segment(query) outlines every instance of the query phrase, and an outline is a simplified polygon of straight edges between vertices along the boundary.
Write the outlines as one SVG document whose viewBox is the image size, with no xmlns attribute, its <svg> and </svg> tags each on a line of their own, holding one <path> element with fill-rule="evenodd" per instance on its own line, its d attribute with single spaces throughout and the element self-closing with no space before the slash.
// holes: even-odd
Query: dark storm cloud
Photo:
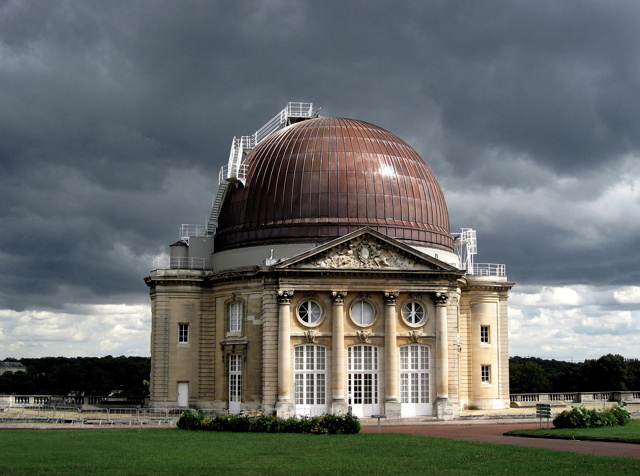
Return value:
<svg viewBox="0 0 640 476">
<path fill-rule="evenodd" d="M 203 223 L 220 166 L 226 161 L 232 136 L 252 133 L 291 100 L 314 101 L 324 115 L 355 117 L 383 126 L 411 143 L 435 170 L 448 199 L 453 227 L 472 226 L 479 230 L 481 261 L 506 262 L 518 282 L 640 284 L 638 259 L 617 252 L 597 253 L 612 243 L 612 227 L 618 244 L 637 247 L 637 225 L 624 227 L 622 218 L 594 227 L 588 205 L 622 179 L 625 161 L 640 149 L 639 8 L 635 2 L 337 2 L 172 2 L 45 2 L 7 1 L 0 3 L 0 185 L 3 195 L 0 216 L 0 307 L 14 309 L 57 308 L 75 299 L 85 302 L 107 302 L 117 296 L 138 302 L 151 258 L 176 239 L 179 223 Z M 520 201 L 520 207 L 476 206 L 497 189 L 496 200 Z M 546 196 L 565 204 L 537 203 Z M 583 243 L 580 228 L 593 228 Z"/>
</svg>

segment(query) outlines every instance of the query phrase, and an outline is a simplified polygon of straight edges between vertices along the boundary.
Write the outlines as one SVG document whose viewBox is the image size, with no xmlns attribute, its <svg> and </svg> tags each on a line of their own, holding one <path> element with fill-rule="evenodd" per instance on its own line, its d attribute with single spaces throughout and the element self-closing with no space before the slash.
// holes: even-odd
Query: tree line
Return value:
<svg viewBox="0 0 640 476">
<path fill-rule="evenodd" d="M 79 357 L 75 358 L 57 357 L 10 359 L 6 360 L 23 363 L 27 368 L 27 372 L 7 373 L 0 375 L 0 394 L 45 395 L 77 395 L 106 396 L 113 392 L 117 392 L 122 395 L 139 397 L 147 395 L 150 376 L 150 358 L 146 357 Z"/>
<path fill-rule="evenodd" d="M 27 372 L 7 373 L 0 375 L 0 394 L 47 395 L 61 395 L 78 394 L 104 396 L 116 391 L 128 396 L 146 396 L 148 392 L 148 381 L 150 377 L 150 359 L 146 357 L 82 357 L 74 358 L 56 357 L 13 359 L 6 360 L 19 362 L 27 367 Z M 510 357 L 510 393 L 545 393 L 591 391 L 640 390 L 640 359 L 626 359 L 620 355 L 608 354 L 597 359 L 577 363 L 531 357 Z"/>
<path fill-rule="evenodd" d="M 549 360 L 533 357 L 511 357 L 509 365 L 510 375 L 510 393 L 546 393 L 569 392 L 598 392 L 631 390 L 636 391 L 640 390 L 640 359 L 626 359 L 620 355 L 608 354 L 598 358 L 575 363 L 563 361 Z"/>
</svg>

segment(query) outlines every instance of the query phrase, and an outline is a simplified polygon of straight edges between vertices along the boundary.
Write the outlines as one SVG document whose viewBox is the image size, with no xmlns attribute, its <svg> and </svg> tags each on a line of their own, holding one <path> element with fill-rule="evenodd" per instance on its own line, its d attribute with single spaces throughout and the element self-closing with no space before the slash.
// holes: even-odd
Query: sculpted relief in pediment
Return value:
<svg viewBox="0 0 640 476">
<path fill-rule="evenodd" d="M 321 255 L 313 257 L 297 266 L 307 268 L 350 269 L 356 269 L 425 270 L 435 269 L 435 266 L 419 262 L 389 246 L 376 240 L 363 237 L 342 244 Z"/>
</svg>

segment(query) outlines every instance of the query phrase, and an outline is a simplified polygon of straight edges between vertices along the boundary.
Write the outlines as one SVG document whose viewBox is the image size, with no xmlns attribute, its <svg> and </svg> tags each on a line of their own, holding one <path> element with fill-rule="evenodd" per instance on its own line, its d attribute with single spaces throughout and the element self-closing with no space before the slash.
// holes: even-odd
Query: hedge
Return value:
<svg viewBox="0 0 640 476">
<path fill-rule="evenodd" d="M 343 415 L 325 414 L 321 416 L 309 418 L 305 417 L 299 419 L 294 417 L 286 419 L 268 415 L 256 416 L 233 415 L 210 417 L 203 413 L 195 413 L 190 410 L 182 414 L 177 423 L 177 428 L 185 430 L 224 431 L 243 432 L 286 433 L 333 434 L 352 434 L 359 433 L 361 426 L 357 417 L 349 414 Z"/>
<path fill-rule="evenodd" d="M 556 416 L 552 424 L 557 428 L 592 428 L 621 425 L 626 425 L 630 420 L 630 415 L 628 411 L 619 405 L 614 407 L 600 411 L 593 409 L 587 409 L 583 406 L 574 407 L 570 410 L 566 410 Z"/>
</svg>

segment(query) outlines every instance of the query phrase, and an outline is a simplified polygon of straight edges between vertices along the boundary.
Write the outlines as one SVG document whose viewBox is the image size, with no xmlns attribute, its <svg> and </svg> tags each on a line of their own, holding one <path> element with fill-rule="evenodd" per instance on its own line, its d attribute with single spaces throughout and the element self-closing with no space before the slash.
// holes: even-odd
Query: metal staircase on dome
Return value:
<svg viewBox="0 0 640 476">
<path fill-rule="evenodd" d="M 461 232 L 453 234 L 456 240 L 454 244 L 456 252 L 458 256 L 460 269 L 464 269 L 469 275 L 480 276 L 495 276 L 506 277 L 506 265 L 493 263 L 474 263 L 474 256 L 477 255 L 477 234 L 475 229 L 469 228 L 461 228 Z"/>
<path fill-rule="evenodd" d="M 317 112 L 313 112 L 313 103 L 297 102 L 289 102 L 286 107 L 253 134 L 248 136 L 234 137 L 232 143 L 228 163 L 220 169 L 217 190 L 213 197 L 209 217 L 206 228 L 206 234 L 215 235 L 217 229 L 220 210 L 226 196 L 230 184 L 240 182 L 244 187 L 246 176 L 246 165 L 243 161 L 247 154 L 258 144 L 272 133 L 297 122 L 317 117 Z"/>
<path fill-rule="evenodd" d="M 471 274 L 473 274 L 474 266 L 474 257 L 477 253 L 477 239 L 476 230 L 469 228 L 462 228 L 460 234 L 453 234 L 457 237 L 455 245 L 461 267 Z"/>
</svg>

